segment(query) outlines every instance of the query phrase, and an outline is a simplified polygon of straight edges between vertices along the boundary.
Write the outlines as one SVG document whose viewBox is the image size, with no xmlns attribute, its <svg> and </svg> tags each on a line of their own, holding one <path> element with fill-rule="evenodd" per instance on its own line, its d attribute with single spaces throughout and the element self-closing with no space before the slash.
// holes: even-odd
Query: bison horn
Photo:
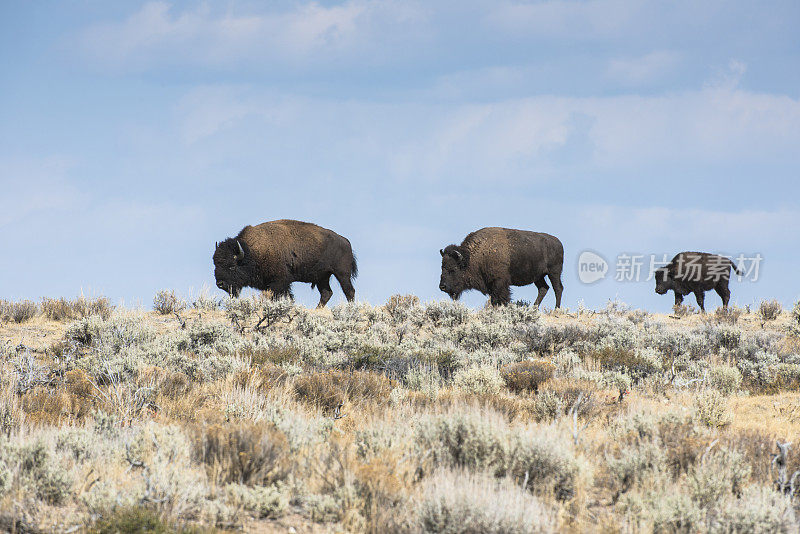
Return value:
<svg viewBox="0 0 800 534">
<path fill-rule="evenodd" d="M 244 259 L 245 254 L 241 244 L 238 240 L 236 242 L 238 246 L 239 251 L 239 255 L 235 255 L 235 260 L 240 261 Z"/>
<path fill-rule="evenodd" d="M 215 242 L 215 249 L 218 248 L 219 248 L 219 243 L 217 242 Z"/>
<path fill-rule="evenodd" d="M 460 251 L 456 250 L 454 250 L 453 253 L 457 260 L 461 261 L 463 258 L 463 256 Z"/>
<path fill-rule="evenodd" d="M 443 257 L 445 254 L 443 249 L 440 249 L 440 255 Z"/>
</svg>

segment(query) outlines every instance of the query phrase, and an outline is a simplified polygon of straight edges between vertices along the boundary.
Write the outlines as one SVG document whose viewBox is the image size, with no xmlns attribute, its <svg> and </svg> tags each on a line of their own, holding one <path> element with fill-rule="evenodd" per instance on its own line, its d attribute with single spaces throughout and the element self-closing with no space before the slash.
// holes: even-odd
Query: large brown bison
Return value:
<svg viewBox="0 0 800 534">
<path fill-rule="evenodd" d="M 742 271 L 727 257 L 701 252 L 680 252 L 667 265 L 655 270 L 656 293 L 663 295 L 670 290 L 674 290 L 675 306 L 680 305 L 683 301 L 683 297 L 693 292 L 701 310 L 705 311 L 704 306 L 704 297 L 705 291 L 714 289 L 722 299 L 723 307 L 727 307 L 730 299 L 729 281 L 731 268 L 738 275 L 743 275 Z"/>
<path fill-rule="evenodd" d="M 355 292 L 352 281 L 357 275 L 357 264 L 349 241 L 332 231 L 310 223 L 292 220 L 277 220 L 243 228 L 237 237 L 227 239 L 217 244 L 213 256 L 215 270 L 216 286 L 234 296 L 238 296 L 244 286 L 265 290 L 271 290 L 274 296 L 290 296 L 290 285 L 294 282 L 310 283 L 319 289 L 320 299 L 318 306 L 323 307 L 333 295 L 329 281 L 332 274 L 337 279 L 348 301 L 354 301 Z"/>
<path fill-rule="evenodd" d="M 463 291 L 473 289 L 490 296 L 493 306 L 510 303 L 510 286 L 521 286 L 533 283 L 539 289 L 535 303 L 536 307 L 541 303 L 549 287 L 544 276 L 549 278 L 555 292 L 556 308 L 560 307 L 563 286 L 561 279 L 564 252 L 562 243 L 554 236 L 544 233 L 494 227 L 480 229 L 467 235 L 460 245 L 449 245 L 440 252 L 442 259 L 442 268 L 439 288 L 454 299 L 458 299 Z"/>
</svg>

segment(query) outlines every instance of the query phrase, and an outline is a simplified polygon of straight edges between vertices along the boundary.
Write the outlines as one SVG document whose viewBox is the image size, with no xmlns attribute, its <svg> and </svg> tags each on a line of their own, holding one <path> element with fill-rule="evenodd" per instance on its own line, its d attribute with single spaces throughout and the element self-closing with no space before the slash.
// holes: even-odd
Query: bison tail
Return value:
<svg viewBox="0 0 800 534">
<path fill-rule="evenodd" d="M 743 270 L 739 267 L 731 260 L 731 265 L 733 270 L 735 274 L 739 276 L 743 276 L 745 274 Z"/>
<path fill-rule="evenodd" d="M 351 280 L 357 278 L 358 274 L 358 268 L 355 253 L 352 253 L 351 271 L 350 276 Z"/>
</svg>

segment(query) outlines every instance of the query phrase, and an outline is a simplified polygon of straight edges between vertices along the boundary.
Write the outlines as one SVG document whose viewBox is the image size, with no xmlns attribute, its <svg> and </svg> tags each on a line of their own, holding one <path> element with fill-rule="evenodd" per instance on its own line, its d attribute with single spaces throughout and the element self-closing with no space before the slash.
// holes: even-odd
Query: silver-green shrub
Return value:
<svg viewBox="0 0 800 534">
<path fill-rule="evenodd" d="M 424 313 L 427 321 L 437 328 L 451 328 L 469 321 L 470 312 L 469 308 L 462 303 L 451 301 L 441 301 L 426 304 Z"/>
<path fill-rule="evenodd" d="M 192 303 L 192 308 L 203 311 L 215 311 L 220 309 L 221 303 L 219 299 L 214 297 L 209 296 L 202 292 Z"/>
<path fill-rule="evenodd" d="M 710 328 L 709 337 L 715 340 L 718 347 L 730 350 L 736 349 L 742 341 L 743 335 L 742 329 L 736 326 L 724 325 Z"/>
<path fill-rule="evenodd" d="M 690 496 L 704 509 L 714 507 L 730 496 L 740 495 L 751 470 L 743 455 L 737 451 L 724 448 L 719 450 L 712 450 L 705 453 L 700 460 L 690 467 L 687 476 L 687 484 Z"/>
<path fill-rule="evenodd" d="M 688 495 L 679 491 L 671 491 L 650 496 L 651 507 L 649 513 L 652 518 L 653 532 L 660 533 L 684 533 L 689 534 L 699 532 L 703 532 L 705 528 L 706 512 Z"/>
<path fill-rule="evenodd" d="M 65 452 L 77 461 L 81 462 L 86 460 L 95 456 L 97 449 L 93 433 L 85 428 L 68 428 L 58 433 L 56 440 L 56 450 Z"/>
<path fill-rule="evenodd" d="M 153 307 L 155 311 L 162 315 L 168 315 L 182 311 L 186 308 L 186 302 L 179 298 L 173 290 L 161 290 L 154 296 Z"/>
<path fill-rule="evenodd" d="M 382 422 L 363 429 L 355 431 L 355 441 L 359 457 L 363 459 L 369 460 L 386 450 L 406 444 L 409 440 L 406 428 L 396 425 Z"/>
<path fill-rule="evenodd" d="M 552 495 L 559 500 L 570 500 L 575 494 L 581 472 L 582 463 L 576 457 L 571 440 L 552 428 L 542 427 L 514 431 L 504 455 L 501 472 L 526 485 L 525 487 L 541 494 Z"/>
<path fill-rule="evenodd" d="M 257 518 L 277 518 L 285 514 L 289 504 L 289 496 L 285 489 L 274 486 L 256 486 L 252 487 L 241 484 L 232 483 L 225 487 L 228 504 L 234 508 L 244 509 L 253 513 Z"/>
<path fill-rule="evenodd" d="M 487 364 L 460 370 L 454 375 L 453 382 L 455 387 L 466 392 L 476 394 L 496 394 L 503 388 L 504 382 L 499 370 L 495 366 Z"/>
<path fill-rule="evenodd" d="M 693 402 L 695 413 L 697 420 L 708 427 L 715 428 L 730 424 L 732 417 L 727 408 L 727 399 L 717 390 L 710 389 L 702 391 L 694 398 Z"/>
<path fill-rule="evenodd" d="M 773 321 L 778 318 L 783 310 L 779 301 L 772 299 L 774 300 L 765 300 L 760 303 L 759 310 L 759 314 L 763 322 Z"/>
<path fill-rule="evenodd" d="M 414 511 L 411 532 L 449 534 L 519 534 L 555 532 L 558 526 L 554 510 L 508 480 L 496 480 L 487 475 L 445 471 L 439 471 L 425 481 L 422 498 Z"/>
<path fill-rule="evenodd" d="M 436 398 L 442 383 L 442 379 L 440 373 L 436 369 L 429 366 L 423 366 L 421 365 L 408 371 L 403 377 L 403 382 L 407 388 L 425 393 L 432 398 Z"/>
<path fill-rule="evenodd" d="M 618 491 L 625 492 L 636 485 L 649 479 L 653 474 L 665 471 L 667 467 L 666 451 L 660 443 L 652 441 L 645 441 L 624 447 L 617 454 L 607 458 L 607 467 L 610 474 Z"/>
<path fill-rule="evenodd" d="M 507 429 L 505 422 L 496 416 L 492 417 L 477 411 L 469 410 L 424 418 L 418 423 L 414 438 L 416 448 L 419 454 L 430 458 L 435 465 L 462 467 L 478 470 L 500 466 L 503 460 L 504 445 Z"/>
<path fill-rule="evenodd" d="M 752 485 L 745 489 L 741 499 L 729 500 L 720 512 L 710 531 L 715 534 L 786 534 L 798 532 L 797 522 L 795 510 L 790 499 L 767 487 Z"/>
<path fill-rule="evenodd" d="M 491 350 L 508 345 L 512 338 L 512 333 L 507 326 L 499 323 L 478 321 L 473 321 L 459 325 L 452 329 L 452 335 L 457 344 L 466 351 Z"/>
<path fill-rule="evenodd" d="M 16 466 L 19 486 L 25 490 L 29 490 L 39 499 L 47 503 L 57 505 L 63 503 L 70 493 L 73 481 L 71 474 L 64 468 L 46 444 L 40 440 L 22 444 L 11 449 L 9 457 Z"/>
<path fill-rule="evenodd" d="M 725 394 L 732 394 L 740 389 L 742 381 L 742 374 L 737 367 L 721 364 L 723 365 L 712 366 L 709 371 L 708 377 L 710 385 Z"/>
</svg>

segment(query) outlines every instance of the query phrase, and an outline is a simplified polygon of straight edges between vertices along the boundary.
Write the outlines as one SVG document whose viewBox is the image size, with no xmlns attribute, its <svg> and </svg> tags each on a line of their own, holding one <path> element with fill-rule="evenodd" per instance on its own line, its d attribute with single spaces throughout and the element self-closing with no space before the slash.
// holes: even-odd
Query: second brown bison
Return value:
<svg viewBox="0 0 800 534">
<path fill-rule="evenodd" d="M 704 299 L 705 291 L 714 289 L 721 297 L 724 308 L 728 306 L 731 294 L 729 288 L 730 273 L 731 269 L 738 275 L 743 275 L 742 271 L 727 257 L 701 252 L 680 252 L 665 266 L 655 270 L 656 293 L 663 295 L 670 290 L 674 290 L 675 306 L 680 305 L 686 295 L 693 293 L 701 310 L 705 311 L 704 306 Z"/>
<path fill-rule="evenodd" d="M 473 289 L 489 296 L 493 305 L 510 303 L 510 286 L 522 286 L 534 283 L 539 290 L 535 303 L 536 307 L 541 303 L 549 287 L 545 279 L 549 278 L 555 292 L 556 308 L 560 307 L 563 285 L 561 280 L 564 252 L 562 243 L 554 236 L 544 233 L 495 227 L 479 229 L 467 235 L 460 245 L 449 245 L 440 251 L 442 258 L 442 268 L 439 288 L 456 300 L 464 290 Z"/>
<path fill-rule="evenodd" d="M 262 290 L 270 290 L 276 296 L 290 295 L 290 287 L 293 282 L 306 282 L 318 287 L 320 294 L 319 307 L 324 306 L 333 294 L 329 281 L 332 275 L 337 279 L 348 301 L 353 301 L 356 294 L 351 281 L 357 276 L 357 264 L 349 241 L 335 232 L 310 223 L 292 220 L 279 220 L 252 226 L 247 226 L 234 238 L 229 238 L 217 244 L 213 257 L 216 285 L 233 296 L 238 296 L 244 286 Z"/>
</svg>

